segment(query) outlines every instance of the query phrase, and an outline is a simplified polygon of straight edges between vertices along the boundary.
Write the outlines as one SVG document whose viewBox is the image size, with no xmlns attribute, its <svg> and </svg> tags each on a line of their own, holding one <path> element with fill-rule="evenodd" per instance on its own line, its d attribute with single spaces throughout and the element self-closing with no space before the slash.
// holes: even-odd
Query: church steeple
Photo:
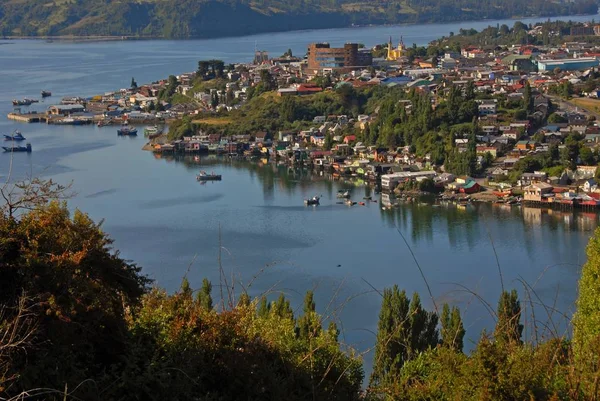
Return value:
<svg viewBox="0 0 600 401">
<path fill-rule="evenodd" d="M 387 60 L 392 60 L 393 58 L 393 49 L 392 38 L 390 35 L 388 45 L 387 57 Z"/>
</svg>

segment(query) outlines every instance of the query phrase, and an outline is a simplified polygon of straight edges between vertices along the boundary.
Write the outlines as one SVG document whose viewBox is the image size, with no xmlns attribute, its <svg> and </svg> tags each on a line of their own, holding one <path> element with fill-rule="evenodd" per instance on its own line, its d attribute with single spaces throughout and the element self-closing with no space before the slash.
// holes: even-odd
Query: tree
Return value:
<svg viewBox="0 0 600 401">
<path fill-rule="evenodd" d="M 582 163 L 587 166 L 591 166 L 596 164 L 596 159 L 594 154 L 590 148 L 585 146 L 582 146 L 579 153 L 579 159 L 580 157 Z"/>
<path fill-rule="evenodd" d="M 265 90 L 266 91 L 270 91 L 275 89 L 276 88 L 276 84 L 272 76 L 268 70 L 266 69 L 261 69 L 260 72 L 260 84 L 262 84 Z"/>
<path fill-rule="evenodd" d="M 373 369 L 370 380 L 370 386 L 382 385 L 391 377 L 398 374 L 404 363 L 414 357 L 420 352 L 435 346 L 438 342 L 438 333 L 436 329 L 438 319 L 436 314 L 425 311 L 421 306 L 418 294 L 414 294 L 412 302 L 408 300 L 405 291 L 401 292 L 396 284 L 393 288 L 384 288 L 382 304 L 379 316 L 378 328 Z"/>
<path fill-rule="evenodd" d="M 553 124 L 562 123 L 566 123 L 567 121 L 567 119 L 562 115 L 558 113 L 554 112 L 548 117 L 548 122 Z"/>
<path fill-rule="evenodd" d="M 137 89 L 138 86 L 137 83 L 133 77 L 132 77 L 130 86 L 132 90 L 133 89 Z"/>
<path fill-rule="evenodd" d="M 45 204 L 41 202 L 32 210 L 17 217 L 11 216 L 4 211 L 0 215 L 0 309 L 6 308 L 1 320 L 8 322 L 15 318 L 20 300 L 25 294 L 36 299 L 29 316 L 36 323 L 36 339 L 31 348 L 10 362 L 9 375 L 18 374 L 20 383 L 10 391 L 17 391 L 36 387 L 63 388 L 65 383 L 80 383 L 109 369 L 112 362 L 120 359 L 126 353 L 128 337 L 125 315 L 127 310 L 137 306 L 150 281 L 140 274 L 140 268 L 121 259 L 118 253 L 111 250 L 112 240 L 85 214 L 77 210 L 72 215 L 65 204 L 52 201 Z"/>
<path fill-rule="evenodd" d="M 526 119 L 528 114 L 526 109 L 517 109 L 514 114 L 514 118 L 517 120 L 524 120 Z"/>
<path fill-rule="evenodd" d="M 523 325 L 520 323 L 521 313 L 520 301 L 518 299 L 517 291 L 513 289 L 510 293 L 507 291 L 503 291 L 499 300 L 497 314 L 497 320 L 494 335 L 496 341 L 507 343 L 520 343 L 523 329 Z"/>
<path fill-rule="evenodd" d="M 305 294 L 303 310 L 303 315 L 298 320 L 297 329 L 298 337 L 305 340 L 309 340 L 317 337 L 320 333 L 322 329 L 321 323 L 316 313 L 316 306 L 314 300 L 314 292 L 309 290 Z"/>
<path fill-rule="evenodd" d="M 469 80 L 466 85 L 465 88 L 465 97 L 464 95 L 465 100 L 471 100 L 475 99 L 475 87 L 474 82 L 473 80 Z"/>
<path fill-rule="evenodd" d="M 331 133 L 329 131 L 325 134 L 324 143 L 324 149 L 327 150 L 331 150 L 331 149 L 333 145 L 333 141 Z"/>
<path fill-rule="evenodd" d="M 576 362 L 580 368 L 586 373 L 590 371 L 597 373 L 597 368 L 600 361 L 600 326 L 598 322 L 600 318 L 600 228 L 597 228 L 587 247 L 587 261 L 583 267 L 579 284 L 579 294 L 577 300 L 577 307 L 576 312 L 573 318 L 573 339 Z"/>
<path fill-rule="evenodd" d="M 462 352 L 465 332 L 460 314 L 460 310 L 453 306 L 451 310 L 448 304 L 444 304 L 441 317 L 441 341 L 442 345 L 458 352 Z"/>
<path fill-rule="evenodd" d="M 257 313 L 258 317 L 265 318 L 267 318 L 269 314 L 270 306 L 270 305 L 267 300 L 266 296 L 263 295 L 260 299 L 258 303 Z"/>
<path fill-rule="evenodd" d="M 208 310 L 212 310 L 213 306 L 213 301 L 211 296 L 212 288 L 212 284 L 208 279 L 204 278 L 202 282 L 202 286 L 201 290 L 197 293 L 197 301 L 204 309 Z"/>
<path fill-rule="evenodd" d="M 204 60 L 202 60 L 198 62 L 198 65 L 197 76 L 204 80 L 209 71 L 209 62 Z"/>
<path fill-rule="evenodd" d="M 525 84 L 524 89 L 522 106 L 526 111 L 530 113 L 533 112 L 534 106 L 534 100 L 532 94 L 531 87 L 528 81 L 526 81 Z"/>
</svg>

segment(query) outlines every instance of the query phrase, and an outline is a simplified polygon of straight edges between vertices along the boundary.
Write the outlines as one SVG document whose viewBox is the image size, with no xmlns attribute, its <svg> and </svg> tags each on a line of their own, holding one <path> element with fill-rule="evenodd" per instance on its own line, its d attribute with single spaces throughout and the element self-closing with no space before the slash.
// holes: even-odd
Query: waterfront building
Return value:
<svg viewBox="0 0 600 401">
<path fill-rule="evenodd" d="M 554 59 L 538 60 L 538 71 L 552 71 L 556 68 L 558 68 L 562 71 L 568 71 L 583 70 L 599 66 L 598 58 L 594 57 L 581 57 L 583 58 L 563 59 Z"/>
<path fill-rule="evenodd" d="M 307 73 L 316 75 L 321 73 L 334 72 L 346 73 L 354 70 L 372 65 L 372 55 L 370 50 L 359 50 L 359 45 L 355 43 L 350 43 L 346 44 L 341 48 L 332 48 L 329 43 L 311 43 L 308 48 L 308 60 Z"/>
</svg>

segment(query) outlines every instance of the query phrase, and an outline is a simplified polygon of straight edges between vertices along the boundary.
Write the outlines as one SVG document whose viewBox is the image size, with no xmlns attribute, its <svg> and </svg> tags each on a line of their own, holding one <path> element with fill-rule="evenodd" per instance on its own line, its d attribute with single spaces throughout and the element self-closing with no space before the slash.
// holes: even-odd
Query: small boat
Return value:
<svg viewBox="0 0 600 401">
<path fill-rule="evenodd" d="M 50 97 L 53 94 L 50 91 L 42 90 L 41 93 L 42 98 Z"/>
<path fill-rule="evenodd" d="M 310 205 L 314 205 L 315 206 L 319 205 L 320 199 L 320 197 L 318 196 L 313 196 L 312 198 L 306 199 L 304 200 L 304 204 L 308 206 Z"/>
<path fill-rule="evenodd" d="M 20 100 L 14 99 L 12 100 L 12 104 L 15 106 L 28 106 L 32 104 L 32 103 L 36 103 L 38 102 L 37 100 L 25 98 L 25 99 Z"/>
<path fill-rule="evenodd" d="M 21 141 L 26 139 L 26 138 L 22 136 L 22 135 L 19 131 L 15 131 L 12 135 L 4 135 L 4 139 L 6 140 L 17 141 Z"/>
<path fill-rule="evenodd" d="M 212 174 L 214 173 L 209 174 L 204 171 L 201 171 L 196 177 L 198 182 L 199 181 L 220 181 L 222 177 L 220 176 L 222 175 Z"/>
<path fill-rule="evenodd" d="M 337 198 L 349 198 L 350 196 L 350 192 L 347 190 L 339 190 L 337 193 Z"/>
<path fill-rule="evenodd" d="M 131 128 L 127 125 L 124 125 L 119 129 L 117 131 L 118 136 L 137 136 L 137 129 L 133 128 Z"/>
<path fill-rule="evenodd" d="M 32 149 L 31 146 L 32 145 L 28 143 L 26 146 L 19 146 L 3 147 L 1 148 L 5 151 L 3 152 L 24 152 L 31 153 Z"/>
<path fill-rule="evenodd" d="M 148 137 L 149 136 L 158 134 L 162 133 L 162 128 L 160 128 L 156 125 L 152 127 L 148 127 L 144 128 L 144 135 Z"/>
</svg>

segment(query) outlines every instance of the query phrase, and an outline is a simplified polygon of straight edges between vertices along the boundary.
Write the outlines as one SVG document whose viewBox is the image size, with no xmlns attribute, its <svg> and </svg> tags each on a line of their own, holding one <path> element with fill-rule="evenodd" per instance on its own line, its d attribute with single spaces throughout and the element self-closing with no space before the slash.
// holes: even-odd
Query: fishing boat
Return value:
<svg viewBox="0 0 600 401">
<path fill-rule="evenodd" d="M 127 125 L 124 125 L 119 129 L 117 131 L 118 136 L 137 136 L 137 129 L 135 128 L 131 128 Z"/>
<path fill-rule="evenodd" d="M 320 197 L 318 196 L 313 196 L 312 198 L 306 199 L 304 200 L 304 204 L 308 206 L 312 205 L 317 206 L 315 205 L 319 205 L 320 199 Z"/>
<path fill-rule="evenodd" d="M 42 90 L 41 93 L 42 98 L 50 97 L 53 94 L 50 91 Z"/>
<path fill-rule="evenodd" d="M 4 140 L 19 141 L 25 140 L 26 139 L 19 131 L 15 131 L 12 135 L 4 135 Z"/>
<path fill-rule="evenodd" d="M 12 100 L 12 104 L 15 106 L 28 106 L 32 104 L 33 103 L 37 103 L 38 101 L 39 100 L 25 98 L 21 100 L 14 99 Z"/>
<path fill-rule="evenodd" d="M 197 176 L 197 181 L 220 181 L 222 177 L 220 176 L 222 175 L 212 174 L 214 173 L 209 174 L 204 171 L 200 171 L 200 172 Z"/>
<path fill-rule="evenodd" d="M 24 152 L 31 153 L 32 149 L 31 146 L 32 145 L 28 143 L 26 146 L 17 146 L 3 147 L 1 148 L 5 151 L 3 152 Z"/>
<path fill-rule="evenodd" d="M 349 198 L 350 196 L 350 192 L 347 190 L 339 190 L 337 193 L 337 198 Z"/>
<path fill-rule="evenodd" d="M 144 135 L 147 137 L 158 134 L 162 133 L 162 128 L 160 128 L 156 125 L 152 126 L 154 127 L 148 127 L 144 128 Z"/>
</svg>

